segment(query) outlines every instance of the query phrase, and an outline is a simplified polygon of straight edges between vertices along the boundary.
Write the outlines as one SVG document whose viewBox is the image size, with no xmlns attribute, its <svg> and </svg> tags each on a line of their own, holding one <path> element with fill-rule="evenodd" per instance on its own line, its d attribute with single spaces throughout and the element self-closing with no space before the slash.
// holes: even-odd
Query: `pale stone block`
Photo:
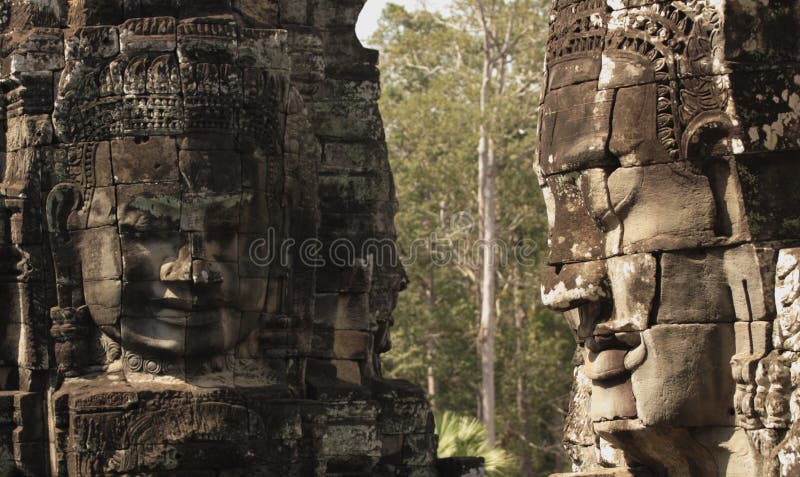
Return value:
<svg viewBox="0 0 800 477">
<path fill-rule="evenodd" d="M 733 424 L 732 408 L 734 385 L 730 372 L 719 372 L 730 369 L 730 361 L 735 353 L 735 341 L 733 324 L 681 324 L 655 326 L 642 333 L 642 339 L 647 351 L 647 358 L 631 375 L 638 416 L 646 426 L 665 425 L 695 427 L 702 426 L 724 426 Z"/>
</svg>

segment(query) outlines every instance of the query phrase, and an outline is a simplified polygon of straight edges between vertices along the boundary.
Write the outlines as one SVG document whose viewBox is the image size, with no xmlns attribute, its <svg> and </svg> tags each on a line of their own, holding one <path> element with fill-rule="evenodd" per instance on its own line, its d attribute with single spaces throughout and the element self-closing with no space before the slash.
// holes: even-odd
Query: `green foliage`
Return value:
<svg viewBox="0 0 800 477">
<path fill-rule="evenodd" d="M 384 356 L 385 371 L 393 377 L 407 379 L 434 393 L 429 396 L 436 409 L 466 416 L 477 414 L 480 365 L 475 343 L 478 327 L 477 266 L 472 247 L 478 238 L 477 158 L 478 128 L 482 118 L 478 101 L 483 60 L 474 0 L 456 0 L 449 15 L 424 11 L 410 11 L 390 3 L 370 44 L 380 49 L 383 80 L 382 110 L 400 207 L 396 220 L 401 253 L 410 259 L 404 264 L 411 282 L 401 295 L 394 315 L 393 350 Z M 491 96 L 492 137 L 496 146 L 498 198 L 498 236 L 507 253 L 498 270 L 496 372 L 498 443 L 516 456 L 518 475 L 526 477 L 564 470 L 565 460 L 559 441 L 572 377 L 571 360 L 575 342 L 562 317 L 541 307 L 538 277 L 546 257 L 546 213 L 533 165 L 543 58 L 549 0 L 487 0 L 497 19 L 513 17 L 528 32 L 505 61 L 504 88 Z M 524 251 L 530 260 L 521 262 L 514 257 Z"/>
<path fill-rule="evenodd" d="M 436 430 L 439 440 L 437 453 L 440 458 L 471 456 L 484 458 L 485 468 L 488 477 L 504 477 L 513 475 L 517 465 L 516 460 L 512 454 L 507 451 L 497 447 L 492 448 L 487 441 L 487 431 L 483 424 L 475 418 L 464 416 L 460 416 L 450 412 L 445 412 L 436 416 Z"/>
</svg>

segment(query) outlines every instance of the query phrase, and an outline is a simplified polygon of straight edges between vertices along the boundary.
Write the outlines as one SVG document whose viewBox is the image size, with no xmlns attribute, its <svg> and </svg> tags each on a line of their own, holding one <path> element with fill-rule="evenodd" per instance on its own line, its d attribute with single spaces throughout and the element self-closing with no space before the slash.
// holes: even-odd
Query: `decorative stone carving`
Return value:
<svg viewBox="0 0 800 477">
<path fill-rule="evenodd" d="M 548 210 L 550 255 L 542 286 L 543 303 L 564 314 L 576 334 L 580 352 L 585 356 L 576 373 L 576 394 L 567 423 L 565 445 L 574 460 L 575 475 L 669 475 L 718 476 L 791 475 L 796 472 L 796 423 L 800 406 L 798 391 L 798 259 L 797 244 L 800 239 L 797 187 L 791 184 L 800 151 L 800 64 L 795 33 L 800 15 L 798 3 L 688 0 L 659 2 L 595 0 L 561 0 L 553 2 L 536 165 Z M 579 423 L 592 422 L 593 432 L 625 456 L 614 464 L 587 457 L 602 450 L 601 441 L 575 437 L 589 434 Z"/>
<path fill-rule="evenodd" d="M 778 349 L 796 352 L 800 352 L 800 299 L 800 263 L 800 249 L 786 249 L 780 251 L 777 267 L 776 296 L 776 304 L 778 308 L 777 317 L 775 324 L 773 346 Z"/>
<path fill-rule="evenodd" d="M 401 267 L 363 246 L 366 240 L 395 238 L 393 218 L 396 207 L 379 113 L 377 54 L 360 46 L 352 33 L 363 0 L 344 8 L 333 2 L 222 1 L 87 0 L 65 1 L 24 0 L 0 3 L 0 25 L 3 37 L 3 167 L 0 185 L 0 289 L 5 307 L 0 317 L 0 475 L 386 475 L 436 475 L 432 413 L 421 389 L 381 377 L 379 355 L 390 346 L 391 313 L 406 278 Z M 323 250 L 337 239 L 350 239 L 358 253 L 345 265 L 320 264 L 300 245 L 310 239 Z"/>
</svg>

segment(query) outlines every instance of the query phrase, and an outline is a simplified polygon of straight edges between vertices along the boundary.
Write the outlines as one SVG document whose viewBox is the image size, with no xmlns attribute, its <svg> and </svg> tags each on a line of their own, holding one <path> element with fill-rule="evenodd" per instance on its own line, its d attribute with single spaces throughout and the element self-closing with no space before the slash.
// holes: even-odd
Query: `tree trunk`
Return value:
<svg viewBox="0 0 800 477">
<path fill-rule="evenodd" d="M 436 344 L 435 336 L 431 330 L 426 342 L 427 374 L 427 389 L 432 410 L 436 411 L 436 384 L 434 364 L 434 359 Z M 429 288 L 427 296 L 427 303 L 431 316 L 434 315 L 436 303 L 435 286 L 435 266 L 431 264 L 429 283 Z"/>
<path fill-rule="evenodd" d="M 528 412 L 526 399 L 527 395 L 526 366 L 517 366 L 516 393 L 517 416 L 520 434 L 524 437 L 520 457 L 520 477 L 533 477 L 532 459 L 531 450 L 528 444 L 527 412 Z M 515 337 L 515 356 L 522 356 L 526 352 L 525 345 L 526 336 L 525 329 L 525 324 L 527 316 L 527 311 L 522 298 L 523 294 L 522 277 L 520 263 L 515 263 L 512 276 L 513 290 Z"/>
<path fill-rule="evenodd" d="M 427 354 L 429 363 L 427 367 L 427 389 L 432 410 L 437 411 L 436 398 L 437 388 L 433 363 L 432 365 L 433 357 L 433 353 L 435 346 L 433 337 L 429 337 L 427 341 Z"/>
<path fill-rule="evenodd" d="M 496 235 L 494 158 L 493 148 L 485 126 L 482 125 L 479 152 L 481 184 L 480 194 L 483 199 L 483 235 L 481 239 L 482 250 L 481 291 L 481 309 L 478 341 L 481 361 L 481 388 L 483 421 L 486 427 L 490 445 L 494 445 L 496 432 L 495 413 L 495 375 L 494 377 L 496 312 L 495 305 L 497 260 L 495 255 Z"/>
<path fill-rule="evenodd" d="M 481 123 L 479 133 L 478 157 L 479 161 L 479 205 L 481 214 L 481 239 L 480 322 L 478 338 L 478 345 L 481 364 L 481 411 L 482 420 L 487 430 L 487 439 L 490 446 L 494 446 L 496 435 L 495 385 L 494 367 L 495 361 L 495 328 L 496 314 L 495 305 L 496 283 L 496 270 L 495 245 L 496 241 L 495 178 L 495 161 L 494 150 L 490 133 L 489 100 L 493 69 L 492 48 L 489 38 L 490 34 L 488 23 L 483 11 L 483 5 L 479 2 L 484 27 L 483 36 L 483 53 L 484 57 L 480 93 Z"/>
</svg>

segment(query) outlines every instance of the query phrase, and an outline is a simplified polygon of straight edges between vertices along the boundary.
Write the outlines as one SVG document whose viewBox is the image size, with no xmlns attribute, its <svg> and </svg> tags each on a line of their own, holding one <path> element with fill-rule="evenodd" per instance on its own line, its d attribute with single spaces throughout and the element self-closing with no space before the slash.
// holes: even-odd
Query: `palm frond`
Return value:
<svg viewBox="0 0 800 477">
<path fill-rule="evenodd" d="M 516 469 L 516 460 L 511 453 L 499 447 L 491 447 L 488 442 L 486 429 L 480 421 L 472 417 L 460 416 L 449 411 L 436 415 L 436 432 L 439 436 L 438 453 L 439 458 L 456 457 L 483 457 L 485 461 L 485 469 L 488 477 L 510 477 Z"/>
</svg>

